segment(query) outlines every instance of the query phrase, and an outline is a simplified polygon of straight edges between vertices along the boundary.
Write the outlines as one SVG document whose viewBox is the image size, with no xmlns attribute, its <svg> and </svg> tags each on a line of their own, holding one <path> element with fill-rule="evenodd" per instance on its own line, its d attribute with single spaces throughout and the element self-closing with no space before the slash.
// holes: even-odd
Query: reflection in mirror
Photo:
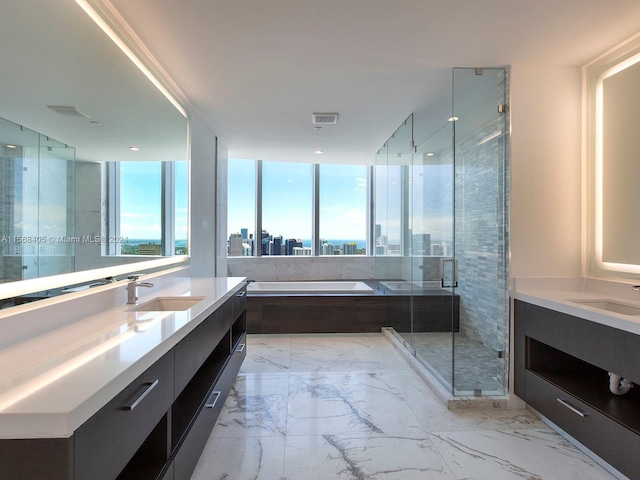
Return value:
<svg viewBox="0 0 640 480">
<path fill-rule="evenodd" d="M 1 80 L 0 119 L 0 144 L 2 199 L 0 279 L 0 299 L 28 293 L 31 299 L 56 295 L 81 282 L 94 284 L 111 275 L 103 269 L 114 269 L 121 278 L 132 272 L 176 262 L 158 257 L 187 255 L 188 181 L 187 143 L 187 122 L 184 111 L 174 98 L 169 99 L 166 89 L 161 92 L 150 80 L 87 14 L 76 2 L 44 2 L 37 0 L 24 0 L 4 5 L 0 21 L 0 63 L 4 66 Z M 43 283 L 32 283 L 41 278 L 50 279 Z M 3 301 L 4 307 L 13 301 Z"/>
<path fill-rule="evenodd" d="M 640 48 L 637 46 L 622 53 L 618 52 L 612 60 L 599 65 L 593 65 L 588 69 L 590 86 L 592 124 L 591 153 L 592 195 L 591 274 L 624 275 L 640 273 L 640 225 L 637 220 L 636 208 L 640 201 L 640 190 L 637 185 L 640 174 L 640 162 L 637 155 L 640 150 L 640 137 L 636 131 L 640 120 Z"/>
<path fill-rule="evenodd" d="M 0 118 L 0 182 L 2 190 L 2 201 L 0 205 L 0 281 L 4 283 L 72 272 L 74 268 L 74 243 L 68 240 L 74 238 L 75 167 L 75 149 L 35 132 Z"/>
</svg>

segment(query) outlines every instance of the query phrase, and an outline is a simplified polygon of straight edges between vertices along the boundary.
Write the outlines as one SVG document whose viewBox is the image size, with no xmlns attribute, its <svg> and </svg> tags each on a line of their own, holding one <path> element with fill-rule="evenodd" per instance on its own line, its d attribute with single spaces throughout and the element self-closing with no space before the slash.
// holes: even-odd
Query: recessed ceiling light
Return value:
<svg viewBox="0 0 640 480">
<path fill-rule="evenodd" d="M 132 151 L 139 151 L 139 147 L 131 146 L 128 148 Z"/>
<path fill-rule="evenodd" d="M 17 148 L 16 146 L 11 144 L 7 144 L 6 147 L 7 148 L 13 149 Z"/>
<path fill-rule="evenodd" d="M 428 156 L 434 156 L 434 153 L 433 152 L 429 152 L 425 155 Z"/>
<path fill-rule="evenodd" d="M 96 121 L 90 121 L 89 123 L 91 124 L 89 125 L 98 126 L 100 125 L 100 122 Z"/>
<path fill-rule="evenodd" d="M 458 119 L 459 121 L 459 117 L 455 116 L 453 116 L 449 118 L 448 121 L 453 122 L 457 121 Z"/>
<path fill-rule="evenodd" d="M 316 150 L 315 151 L 316 154 L 320 154 L 324 153 L 323 150 L 318 149 Z"/>
<path fill-rule="evenodd" d="M 314 130 L 320 130 L 323 128 L 320 126 L 314 126 Z"/>
</svg>

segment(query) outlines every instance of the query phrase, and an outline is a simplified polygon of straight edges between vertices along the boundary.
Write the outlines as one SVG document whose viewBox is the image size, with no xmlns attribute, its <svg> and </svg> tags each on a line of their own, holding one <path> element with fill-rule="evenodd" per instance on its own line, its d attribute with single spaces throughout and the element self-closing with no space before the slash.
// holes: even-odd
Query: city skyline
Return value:
<svg viewBox="0 0 640 480">
<path fill-rule="evenodd" d="M 308 164 L 264 161 L 263 164 L 262 227 L 269 231 L 276 231 L 285 238 L 311 238 L 312 222 L 312 180 L 313 164 Z M 323 238 L 366 238 L 366 166 L 358 165 L 320 165 L 320 233 Z M 255 160 L 229 158 L 228 179 L 228 234 L 240 233 L 241 229 L 255 224 L 256 185 L 255 176 Z M 254 226 L 249 230 L 254 233 Z"/>
</svg>

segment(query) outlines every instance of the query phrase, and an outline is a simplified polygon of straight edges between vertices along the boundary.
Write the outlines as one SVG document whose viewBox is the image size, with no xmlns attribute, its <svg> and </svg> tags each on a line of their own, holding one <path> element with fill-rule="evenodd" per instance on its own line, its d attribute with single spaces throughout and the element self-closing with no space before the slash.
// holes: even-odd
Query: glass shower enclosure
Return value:
<svg viewBox="0 0 640 480">
<path fill-rule="evenodd" d="M 456 396 L 502 396 L 507 390 L 508 282 L 508 113 L 507 108 L 508 68 L 455 68 L 452 74 L 452 110 L 434 130 L 426 131 L 424 126 L 438 123 L 424 119 L 424 113 L 411 115 L 377 152 L 375 170 L 375 233 L 376 277 L 382 290 L 390 296 L 394 333 L 408 349 L 444 387 Z"/>
</svg>

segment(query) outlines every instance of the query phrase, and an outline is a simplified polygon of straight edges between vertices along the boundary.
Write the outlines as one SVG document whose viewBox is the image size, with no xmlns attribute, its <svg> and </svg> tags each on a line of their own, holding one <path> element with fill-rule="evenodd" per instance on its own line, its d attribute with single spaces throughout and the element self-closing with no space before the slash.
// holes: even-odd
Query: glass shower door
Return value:
<svg viewBox="0 0 640 480">
<path fill-rule="evenodd" d="M 452 125 L 448 122 L 434 133 L 430 133 L 426 138 L 419 138 L 413 154 L 410 185 L 411 205 L 410 228 L 412 235 L 411 269 L 413 290 L 412 344 L 417 358 L 446 389 L 453 392 L 453 333 L 457 322 L 455 288 L 449 273 L 453 260 L 453 192 L 453 148 Z"/>
<path fill-rule="evenodd" d="M 456 68 L 453 72 L 453 112 L 454 144 L 455 212 L 454 217 L 455 245 L 454 258 L 459 274 L 456 292 L 459 297 L 459 329 L 453 336 L 453 379 L 454 393 L 460 395 L 504 395 L 507 369 L 505 347 L 507 338 L 508 312 L 507 279 L 507 202 L 508 196 L 507 139 L 506 86 L 509 72 L 503 68 L 486 68 L 482 69 Z"/>
</svg>

